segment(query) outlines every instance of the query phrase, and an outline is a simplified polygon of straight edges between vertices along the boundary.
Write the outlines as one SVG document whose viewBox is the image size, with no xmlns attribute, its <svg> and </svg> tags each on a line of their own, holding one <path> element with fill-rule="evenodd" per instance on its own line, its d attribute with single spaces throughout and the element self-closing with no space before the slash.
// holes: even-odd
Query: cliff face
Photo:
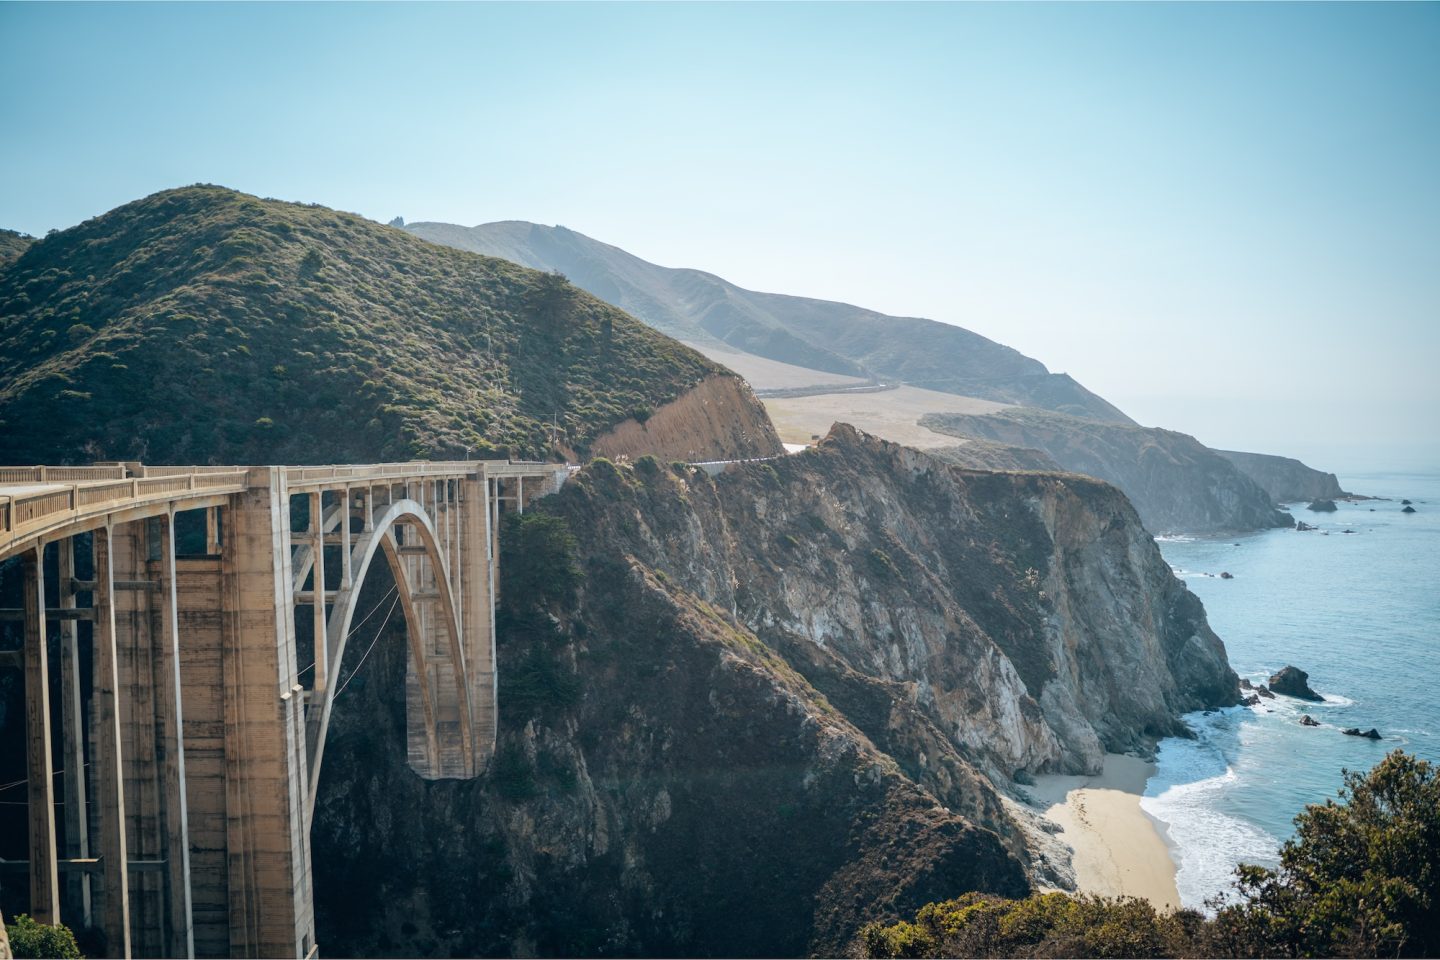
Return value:
<svg viewBox="0 0 1440 960">
<path fill-rule="evenodd" d="M 989 415 L 934 414 L 922 418 L 921 425 L 937 432 L 989 440 L 1042 451 L 1064 469 L 1102 479 L 1117 486 L 1130 498 L 1146 527 L 1154 533 L 1180 532 L 1201 533 L 1250 530 L 1293 525 L 1293 518 L 1274 507 L 1274 499 L 1232 462 L 1188 435 L 1166 430 L 1104 423 L 1035 410 L 1009 410 Z"/>
<path fill-rule="evenodd" d="M 1173 576 L 1125 498 L 1105 484 L 1068 475 L 972 473 L 839 426 L 816 450 L 709 475 L 644 458 L 628 469 L 597 461 L 511 526 L 502 556 L 533 558 L 531 581 L 502 562 L 500 751 L 487 774 L 474 782 L 422 783 L 404 768 L 402 690 L 404 643 L 386 638 L 332 735 L 314 835 L 321 941 L 333 952 L 788 955 L 839 952 L 862 923 L 969 889 L 1023 892 L 1030 874 L 1047 875 L 991 787 L 1018 770 L 1097 770 L 1103 749 L 1138 747 L 1177 728 L 1179 711 L 1234 702 L 1237 683 L 1198 603 Z M 559 517 L 575 538 L 579 576 L 573 599 L 546 598 L 564 565 L 517 536 Z"/>
<path fill-rule="evenodd" d="M 1279 456 L 1220 450 L 1214 451 L 1229 460 L 1264 489 L 1276 503 L 1288 503 L 1342 497 L 1348 494 L 1340 487 L 1336 475 L 1313 469 L 1296 459 Z"/>
<path fill-rule="evenodd" d="M 743 380 L 728 374 L 716 374 L 682 396 L 650 413 L 643 423 L 632 417 L 595 440 L 590 447 L 592 455 L 611 458 L 623 456 L 634 457 L 649 454 L 667 460 L 702 461 L 774 456 L 783 452 L 781 442 L 763 407 Z"/>
</svg>

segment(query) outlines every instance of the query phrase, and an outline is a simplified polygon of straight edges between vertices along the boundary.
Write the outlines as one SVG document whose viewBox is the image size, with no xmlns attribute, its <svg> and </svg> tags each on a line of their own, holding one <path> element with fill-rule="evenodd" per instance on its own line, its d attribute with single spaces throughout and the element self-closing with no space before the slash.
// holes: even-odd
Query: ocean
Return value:
<svg viewBox="0 0 1440 960">
<path fill-rule="evenodd" d="M 1392 473 L 1341 477 L 1345 490 L 1392 499 L 1339 504 L 1337 513 L 1311 513 L 1302 502 L 1289 508 L 1297 519 L 1321 528 L 1314 532 L 1280 530 L 1223 538 L 1158 537 L 1162 554 L 1205 606 L 1211 626 L 1223 640 L 1238 675 L 1259 684 L 1288 663 L 1310 673 L 1310 686 L 1327 700 L 1316 705 L 1286 697 L 1185 718 L 1197 737 L 1161 741 L 1156 775 L 1148 782 L 1141 806 L 1165 828 L 1178 869 L 1177 883 L 1183 904 L 1197 908 L 1229 888 L 1234 868 L 1240 861 L 1275 866 L 1280 843 L 1293 835 L 1293 819 L 1305 806 L 1335 796 L 1345 768 L 1364 772 L 1396 747 L 1440 763 L 1440 509 L 1440 474 Z M 1385 738 L 1378 742 L 1341 735 L 1346 727 L 1377 728 Z M 1307 712 L 1322 726 L 1303 727 L 1298 719 Z M 1413 500 L 1416 514 L 1402 514 L 1401 498 Z"/>
</svg>

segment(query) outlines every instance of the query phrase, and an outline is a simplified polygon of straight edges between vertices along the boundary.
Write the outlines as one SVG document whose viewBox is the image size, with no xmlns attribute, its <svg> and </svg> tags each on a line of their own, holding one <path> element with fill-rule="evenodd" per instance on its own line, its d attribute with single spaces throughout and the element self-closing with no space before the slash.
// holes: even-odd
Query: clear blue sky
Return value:
<svg viewBox="0 0 1440 960">
<path fill-rule="evenodd" d="M 35 233 L 69 225 L 156 190 L 201 181 L 388 218 L 476 223 L 508 217 L 563 224 L 666 265 L 701 267 L 753 288 L 817 296 L 963 324 L 1074 375 L 1145 422 L 1189 431 L 1214 444 L 1292 453 L 1349 470 L 1374 457 L 1440 456 L 1440 4 L 765 5 L 0 4 L 0 15 L 0 225 Z"/>
</svg>

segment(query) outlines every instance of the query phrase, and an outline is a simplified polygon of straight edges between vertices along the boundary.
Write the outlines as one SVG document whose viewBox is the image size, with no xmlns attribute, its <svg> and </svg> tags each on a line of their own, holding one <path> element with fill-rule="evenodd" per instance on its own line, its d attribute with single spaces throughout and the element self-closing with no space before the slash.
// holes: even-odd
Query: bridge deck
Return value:
<svg viewBox="0 0 1440 960">
<path fill-rule="evenodd" d="M 440 480 L 470 477 L 545 477 L 567 468 L 561 464 L 503 461 L 419 461 L 400 463 L 276 467 L 242 466 L 150 466 L 137 463 L 68 467 L 0 467 L 0 560 L 36 544 L 103 525 L 107 517 L 123 513 L 128 521 L 167 511 L 172 503 L 181 510 L 213 504 L 214 498 L 242 492 L 275 469 L 282 470 L 290 493 L 304 493 L 325 489 L 372 486 L 426 479 Z"/>
</svg>

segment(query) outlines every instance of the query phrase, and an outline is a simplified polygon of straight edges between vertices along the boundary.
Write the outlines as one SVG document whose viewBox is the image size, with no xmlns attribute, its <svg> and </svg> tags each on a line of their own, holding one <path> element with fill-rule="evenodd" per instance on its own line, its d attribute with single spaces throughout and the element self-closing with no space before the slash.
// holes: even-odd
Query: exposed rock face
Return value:
<svg viewBox="0 0 1440 960">
<path fill-rule="evenodd" d="M 774 456 L 783 453 L 783 447 L 764 409 L 745 382 L 734 375 L 720 374 L 707 379 L 685 394 L 651 413 L 643 423 L 633 418 L 624 421 L 595 441 L 590 448 L 593 455 L 608 457 L 653 455 L 662 459 L 691 461 L 734 459 Z"/>
<path fill-rule="evenodd" d="M 1264 489 L 1276 503 L 1291 503 L 1343 497 L 1349 495 L 1340 487 L 1336 475 L 1313 469 L 1297 459 L 1279 456 L 1223 450 L 1215 450 L 1216 453 L 1228 459 Z"/>
<path fill-rule="evenodd" d="M 1269 678 L 1269 688 L 1276 693 L 1315 702 L 1323 702 L 1324 698 L 1311 689 L 1308 683 L 1308 673 L 1293 666 L 1287 666 Z"/>
<path fill-rule="evenodd" d="M 336 953 L 787 955 L 840 952 L 860 925 L 969 888 L 1023 893 L 1027 871 L 1042 870 L 990 785 L 1030 771 L 1098 771 L 1104 749 L 1144 748 L 1179 728 L 1180 711 L 1237 703 L 1237 682 L 1198 602 L 1173 575 L 1126 499 L 1108 485 L 1071 475 L 975 473 L 838 426 L 816 449 L 715 476 L 642 458 L 630 469 L 596 462 L 525 515 L 562 517 L 579 542 L 582 581 L 575 601 L 527 619 L 512 611 L 501 617 L 501 746 L 493 769 L 477 782 L 422 783 L 406 771 L 394 679 L 403 675 L 404 644 L 389 641 L 372 654 L 393 676 L 362 687 L 338 740 L 331 743 L 314 834 L 321 935 Z M 508 605 L 527 592 L 507 581 Z"/>
<path fill-rule="evenodd" d="M 1293 518 L 1275 508 L 1271 496 L 1231 462 L 1189 436 L 1171 431 L 1095 421 L 1034 410 L 1009 410 L 987 415 L 936 414 L 925 417 L 919 422 L 930 430 L 1040 450 L 1065 469 L 1113 482 L 1130 498 L 1146 527 L 1154 533 L 1247 530 L 1293 525 Z"/>
</svg>

